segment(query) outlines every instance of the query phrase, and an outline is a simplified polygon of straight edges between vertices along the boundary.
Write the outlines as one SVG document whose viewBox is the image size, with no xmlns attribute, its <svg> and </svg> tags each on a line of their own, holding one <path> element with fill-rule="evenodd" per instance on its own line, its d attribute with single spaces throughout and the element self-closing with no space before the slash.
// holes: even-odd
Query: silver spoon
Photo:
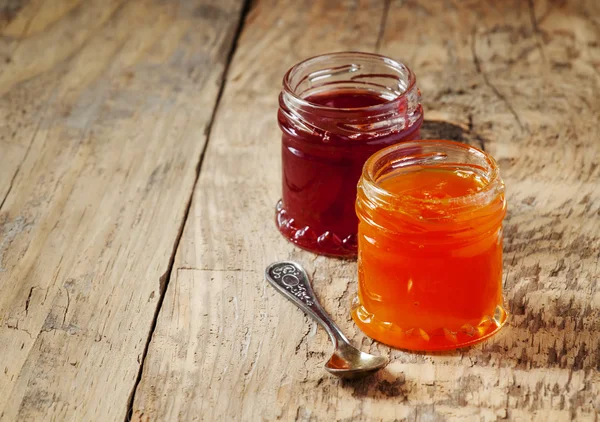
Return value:
<svg viewBox="0 0 600 422">
<path fill-rule="evenodd" d="M 331 357 L 325 364 L 325 369 L 334 375 L 344 378 L 357 378 L 373 372 L 386 366 L 388 362 L 387 358 L 364 353 L 353 347 L 338 327 L 320 305 L 311 287 L 309 278 L 304 269 L 297 262 L 283 261 L 269 265 L 265 273 L 267 281 L 282 294 L 315 320 L 327 331 L 334 345 L 334 351 Z"/>
</svg>

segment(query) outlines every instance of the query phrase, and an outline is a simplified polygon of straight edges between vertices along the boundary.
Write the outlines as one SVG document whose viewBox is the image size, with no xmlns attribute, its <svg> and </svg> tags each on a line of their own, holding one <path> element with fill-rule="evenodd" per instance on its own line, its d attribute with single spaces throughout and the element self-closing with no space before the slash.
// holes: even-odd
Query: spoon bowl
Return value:
<svg viewBox="0 0 600 422">
<path fill-rule="evenodd" d="M 325 364 L 325 369 L 332 374 L 342 378 L 351 379 L 364 376 L 374 372 L 384 367 L 388 364 L 388 359 L 384 357 L 372 355 L 361 351 L 349 345 L 345 345 L 335 349 L 333 354 Z"/>
<path fill-rule="evenodd" d="M 349 341 L 320 305 L 311 287 L 309 278 L 305 271 L 299 264 L 289 261 L 273 263 L 267 267 L 265 274 L 267 281 L 283 295 L 320 324 L 328 333 L 334 346 L 334 351 L 331 357 L 325 364 L 325 369 L 332 374 L 346 379 L 358 378 L 374 372 L 386 366 L 388 362 L 387 358 L 362 352 L 351 345 Z"/>
</svg>

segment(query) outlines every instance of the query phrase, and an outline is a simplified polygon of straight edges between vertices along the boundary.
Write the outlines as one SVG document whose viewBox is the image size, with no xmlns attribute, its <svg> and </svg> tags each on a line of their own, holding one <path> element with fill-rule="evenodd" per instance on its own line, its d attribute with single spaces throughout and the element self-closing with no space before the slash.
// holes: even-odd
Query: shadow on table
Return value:
<svg viewBox="0 0 600 422">
<path fill-rule="evenodd" d="M 590 304 L 569 299 L 555 304 L 550 316 L 546 310 L 535 310 L 523 303 L 523 296 L 516 290 L 511 292 L 510 307 L 515 310 L 507 324 L 499 333 L 482 343 L 452 351 L 432 352 L 405 352 L 392 349 L 390 355 L 392 364 L 396 370 L 384 369 L 363 379 L 341 381 L 341 387 L 351 389 L 353 397 L 392 398 L 407 400 L 412 394 L 412 390 L 418 386 L 423 391 L 423 385 L 431 387 L 433 396 L 438 381 L 448 388 L 461 383 L 463 377 L 482 377 L 484 373 L 489 371 L 486 382 L 497 379 L 505 370 L 518 371 L 522 374 L 538 373 L 537 383 L 544 381 L 543 371 L 551 370 L 555 378 L 564 372 L 564 379 L 570 379 L 574 371 L 600 371 L 600 321 L 597 309 L 593 309 Z M 437 369 L 443 372 L 442 379 L 436 371 L 434 382 L 421 380 L 415 367 L 421 366 L 430 371 Z M 402 369 L 402 365 L 410 365 L 412 374 L 408 374 Z M 499 390 L 509 388 L 496 383 L 493 388 Z M 534 389 L 539 387 L 534 383 Z"/>
</svg>

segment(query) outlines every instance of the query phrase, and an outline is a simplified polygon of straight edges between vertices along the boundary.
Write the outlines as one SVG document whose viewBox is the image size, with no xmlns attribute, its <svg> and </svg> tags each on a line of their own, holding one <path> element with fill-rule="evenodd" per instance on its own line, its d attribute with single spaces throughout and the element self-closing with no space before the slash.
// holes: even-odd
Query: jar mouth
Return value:
<svg viewBox="0 0 600 422">
<path fill-rule="evenodd" d="M 292 102 L 296 106 L 322 114 L 335 113 L 342 113 L 367 112 L 371 114 L 386 113 L 392 108 L 398 106 L 404 101 L 406 96 L 416 88 L 416 76 L 408 67 L 401 63 L 382 55 L 371 53 L 349 51 L 324 54 L 308 58 L 298 63 L 287 71 L 283 79 L 283 91 L 286 96 L 286 100 Z M 386 101 L 379 104 L 353 108 L 333 107 L 316 103 L 306 99 L 308 92 L 317 87 L 316 92 L 330 91 L 336 84 L 345 80 L 359 85 L 366 91 L 370 91 L 378 95 Z"/>
<path fill-rule="evenodd" d="M 418 140 L 398 144 L 382 149 L 371 156 L 365 163 L 359 188 L 363 189 L 368 197 L 382 204 L 401 204 L 403 208 L 408 204 L 419 206 L 436 206 L 440 205 L 449 206 L 458 209 L 478 204 L 491 202 L 496 196 L 504 190 L 504 185 L 500 177 L 498 166 L 491 156 L 478 148 L 458 142 L 446 140 Z M 380 186 L 380 180 L 391 171 L 396 171 L 400 169 L 413 169 L 425 166 L 451 166 L 469 165 L 469 168 L 478 172 L 485 184 L 478 191 L 459 196 L 447 198 L 420 198 L 386 190 Z"/>
</svg>

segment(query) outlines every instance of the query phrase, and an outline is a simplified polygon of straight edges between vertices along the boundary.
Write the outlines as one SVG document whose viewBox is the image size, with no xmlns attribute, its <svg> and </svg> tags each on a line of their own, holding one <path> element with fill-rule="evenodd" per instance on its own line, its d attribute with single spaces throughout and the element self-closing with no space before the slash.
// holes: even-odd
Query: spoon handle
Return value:
<svg viewBox="0 0 600 422">
<path fill-rule="evenodd" d="M 298 307 L 315 320 L 327 331 L 332 341 L 336 347 L 341 343 L 349 344 L 348 340 L 326 312 L 321 306 L 312 290 L 309 278 L 302 266 L 297 263 L 289 261 L 283 261 L 274 263 L 268 266 L 265 273 L 267 281 L 283 295 L 291 301 Z"/>
</svg>

